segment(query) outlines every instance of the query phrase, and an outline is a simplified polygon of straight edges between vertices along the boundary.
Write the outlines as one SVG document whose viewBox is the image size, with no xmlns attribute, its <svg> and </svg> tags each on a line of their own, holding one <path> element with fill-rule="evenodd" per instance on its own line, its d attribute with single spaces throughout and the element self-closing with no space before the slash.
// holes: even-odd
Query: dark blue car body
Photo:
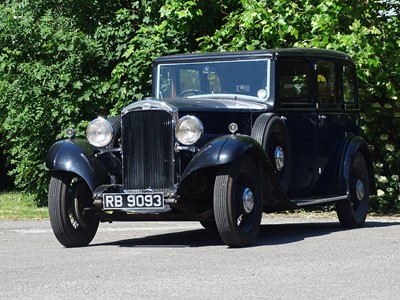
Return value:
<svg viewBox="0 0 400 300">
<path fill-rule="evenodd" d="M 55 192 L 49 196 L 49 210 L 53 201 L 55 207 L 50 215 L 57 239 L 66 246 L 88 245 L 96 230 L 92 230 L 86 239 L 77 236 L 71 243 L 65 236 L 74 233 L 66 225 L 55 225 L 62 216 L 62 207 L 70 212 L 85 232 L 85 218 L 89 215 L 91 219 L 103 221 L 136 220 L 199 220 L 205 228 L 217 227 L 223 241 L 231 247 L 247 246 L 255 242 L 262 212 L 275 212 L 332 203 L 336 203 L 340 223 L 347 228 L 363 226 L 367 212 L 369 195 L 375 192 L 374 176 L 367 143 L 360 136 L 360 118 L 355 65 L 349 56 L 341 52 L 316 49 L 272 49 L 274 50 L 172 55 L 156 59 L 153 64 L 153 96 L 126 106 L 120 116 L 109 119 L 113 129 L 113 139 L 104 147 L 91 146 L 86 140 L 70 139 L 58 142 L 48 152 L 47 167 L 56 175 L 56 181 L 69 186 L 64 174 L 71 174 L 86 184 L 89 200 L 78 209 L 70 205 L 60 189 L 52 188 Z M 202 134 L 194 143 L 184 145 L 177 139 L 175 131 L 181 119 L 187 116 L 200 122 Z M 192 133 L 189 127 L 181 132 L 189 138 Z M 136 206 L 142 199 L 148 204 L 148 208 Z M 160 196 L 166 204 L 158 207 Z"/>
</svg>

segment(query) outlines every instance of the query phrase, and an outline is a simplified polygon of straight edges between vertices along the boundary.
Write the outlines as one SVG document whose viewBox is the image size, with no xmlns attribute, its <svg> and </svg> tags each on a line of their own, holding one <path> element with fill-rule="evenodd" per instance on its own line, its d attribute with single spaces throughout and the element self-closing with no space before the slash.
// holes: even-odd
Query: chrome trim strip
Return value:
<svg viewBox="0 0 400 300">
<path fill-rule="evenodd" d="M 165 102 L 153 100 L 142 100 L 133 103 L 127 106 L 122 110 L 121 114 L 123 115 L 130 111 L 135 110 L 164 110 L 171 113 L 172 114 L 178 113 L 178 109 L 174 106 Z"/>
<path fill-rule="evenodd" d="M 164 202 L 164 208 L 162 209 L 140 209 L 136 208 L 132 209 L 126 208 L 105 209 L 102 210 L 107 211 L 123 211 L 129 213 L 148 214 L 153 214 L 157 213 L 158 214 L 163 213 L 167 213 L 172 211 L 172 209 L 169 205 L 169 204 Z"/>
<path fill-rule="evenodd" d="M 298 207 L 308 206 L 309 205 L 320 204 L 338 201 L 345 200 L 348 198 L 348 195 L 344 195 L 342 196 L 336 196 L 324 198 L 308 199 L 297 199 L 289 200 L 293 203 Z"/>
</svg>

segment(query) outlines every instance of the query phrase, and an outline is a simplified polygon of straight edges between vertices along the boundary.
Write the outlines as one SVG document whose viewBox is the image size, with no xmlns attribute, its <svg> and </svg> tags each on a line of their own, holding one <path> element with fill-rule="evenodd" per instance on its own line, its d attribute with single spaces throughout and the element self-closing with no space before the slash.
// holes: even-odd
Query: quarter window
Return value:
<svg viewBox="0 0 400 300">
<path fill-rule="evenodd" d="M 343 66 L 343 99 L 345 103 L 349 104 L 353 104 L 355 101 L 354 88 L 355 90 L 355 74 L 354 69 L 348 66 Z"/>
</svg>

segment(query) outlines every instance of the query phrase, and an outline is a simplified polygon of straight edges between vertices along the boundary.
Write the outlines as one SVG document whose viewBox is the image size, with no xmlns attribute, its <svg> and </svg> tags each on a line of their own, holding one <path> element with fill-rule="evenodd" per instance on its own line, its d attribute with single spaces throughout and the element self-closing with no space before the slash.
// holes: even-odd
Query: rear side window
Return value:
<svg viewBox="0 0 400 300">
<path fill-rule="evenodd" d="M 295 105 L 298 106 L 306 105 L 307 107 L 310 103 L 309 90 L 309 73 L 308 69 L 309 63 L 305 60 L 279 60 L 277 63 L 277 73 L 278 77 L 277 88 L 277 97 L 282 107 L 287 107 Z"/>
<path fill-rule="evenodd" d="M 343 99 L 345 104 L 355 104 L 355 80 L 356 76 L 355 75 L 355 69 L 351 67 L 346 65 L 344 66 L 343 67 L 343 90 L 342 95 L 343 93 Z"/>
</svg>

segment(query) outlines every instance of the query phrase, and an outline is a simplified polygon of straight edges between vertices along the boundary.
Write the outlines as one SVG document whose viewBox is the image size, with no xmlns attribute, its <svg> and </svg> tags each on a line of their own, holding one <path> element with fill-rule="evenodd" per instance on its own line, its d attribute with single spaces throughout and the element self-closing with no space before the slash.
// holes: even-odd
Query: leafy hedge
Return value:
<svg viewBox="0 0 400 300">
<path fill-rule="evenodd" d="M 116 1 L 84 0 L 74 1 L 44 0 L 9 0 L 0 5 L 0 124 L 1 143 L 13 167 L 11 173 L 18 188 L 36 191 L 38 202 L 44 204 L 49 175 L 43 166 L 46 152 L 54 141 L 63 137 L 64 129 L 71 125 L 83 132 L 87 121 L 98 115 L 116 114 L 125 105 L 151 93 L 151 60 L 163 54 L 197 51 L 220 51 L 285 47 L 317 47 L 345 51 L 354 57 L 358 68 L 364 137 L 371 143 L 379 195 L 372 201 L 372 209 L 378 212 L 400 212 L 399 190 L 400 138 L 395 129 L 400 128 L 400 67 L 399 58 L 400 38 L 399 1 L 327 1 L 307 0 L 293 1 L 285 0 L 173 1 Z"/>
<path fill-rule="evenodd" d="M 400 212 L 399 176 L 400 170 L 400 136 L 397 131 L 400 127 L 400 24 L 399 17 L 400 5 L 398 1 L 348 1 L 344 2 L 339 0 L 321 1 L 304 0 L 295 2 L 290 0 L 268 1 L 241 0 L 241 7 L 227 17 L 226 24 L 213 35 L 202 38 L 202 49 L 208 51 L 255 49 L 282 47 L 315 47 L 338 50 L 349 53 L 354 59 L 358 68 L 360 102 L 361 100 L 364 138 L 370 143 L 375 167 L 378 196 L 374 198 L 371 204 L 372 209 L 377 212 Z"/>
<path fill-rule="evenodd" d="M 0 3 L 0 128 L 1 143 L 12 167 L 11 173 L 18 188 L 36 193 L 38 203 L 45 204 L 49 174 L 45 169 L 44 161 L 48 150 L 55 140 L 63 138 L 65 129 L 72 126 L 78 130 L 78 134 L 83 134 L 88 121 L 99 115 L 115 114 L 124 106 L 151 93 L 151 63 L 154 58 L 164 54 L 197 50 L 197 37 L 212 33 L 214 26 L 220 25 L 225 11 L 229 12 L 230 1 L 167 1 L 163 3 L 156 1 L 46 0 L 11 0 Z"/>
</svg>

